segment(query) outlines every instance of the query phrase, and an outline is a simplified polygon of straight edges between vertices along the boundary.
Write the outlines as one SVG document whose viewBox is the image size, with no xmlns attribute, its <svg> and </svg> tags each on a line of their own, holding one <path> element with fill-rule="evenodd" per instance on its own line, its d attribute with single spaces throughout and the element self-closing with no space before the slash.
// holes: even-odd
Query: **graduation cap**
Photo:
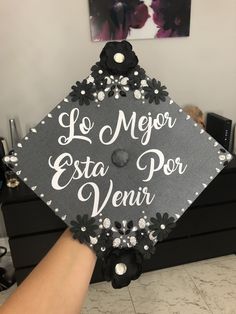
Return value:
<svg viewBox="0 0 236 314">
<path fill-rule="evenodd" d="M 138 64 L 138 60 L 129 42 L 107 42 L 101 53 L 99 62 L 92 66 L 90 75 L 81 82 L 76 82 L 68 96 L 63 100 L 34 128 L 24 137 L 15 150 L 14 169 L 16 173 L 70 228 L 73 238 L 89 246 L 103 262 L 105 279 L 111 280 L 114 288 L 122 288 L 141 275 L 143 259 L 151 258 L 159 241 L 166 239 L 180 217 L 230 160 L 232 156 L 170 98 L 166 88 L 159 80 L 150 78 Z"/>
</svg>

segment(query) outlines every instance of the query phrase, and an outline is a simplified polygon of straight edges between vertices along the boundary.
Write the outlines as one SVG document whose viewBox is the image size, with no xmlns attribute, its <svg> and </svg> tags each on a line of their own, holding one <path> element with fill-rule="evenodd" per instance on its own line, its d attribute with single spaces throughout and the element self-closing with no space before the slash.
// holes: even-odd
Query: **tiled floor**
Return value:
<svg viewBox="0 0 236 314">
<path fill-rule="evenodd" d="M 216 314 L 236 314 L 236 255 L 230 255 L 222 257 L 156 271 L 144 274 L 137 280 L 131 283 L 129 287 L 119 290 L 112 290 L 108 283 L 102 283 L 91 285 L 82 314 L 98 314 L 102 313 L 111 314 L 125 313 L 129 314 L 133 313 L 144 314 L 203 314 L 207 313 Z"/>
<path fill-rule="evenodd" d="M 89 292 L 83 310 L 81 314 L 162 314 L 227 314 L 236 314 L 236 254 L 170 268 L 156 271 L 144 274 L 137 280 L 131 283 L 129 287 L 118 290 L 114 290 L 109 283 L 101 283 L 90 285 Z M 13 292 L 16 287 L 14 286 L 8 291 L 2 292 L 0 298 L 0 305 Z"/>
</svg>

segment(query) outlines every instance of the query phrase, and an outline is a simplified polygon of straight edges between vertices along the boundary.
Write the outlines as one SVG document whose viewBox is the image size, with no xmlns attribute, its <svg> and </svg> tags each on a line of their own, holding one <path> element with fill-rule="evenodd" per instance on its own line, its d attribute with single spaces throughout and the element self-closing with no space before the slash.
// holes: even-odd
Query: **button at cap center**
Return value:
<svg viewBox="0 0 236 314">
<path fill-rule="evenodd" d="M 129 156 L 128 152 L 123 149 L 117 149 L 112 153 L 111 160 L 112 158 L 112 163 L 118 167 L 122 167 L 126 165 L 127 164 L 129 160 Z"/>
</svg>

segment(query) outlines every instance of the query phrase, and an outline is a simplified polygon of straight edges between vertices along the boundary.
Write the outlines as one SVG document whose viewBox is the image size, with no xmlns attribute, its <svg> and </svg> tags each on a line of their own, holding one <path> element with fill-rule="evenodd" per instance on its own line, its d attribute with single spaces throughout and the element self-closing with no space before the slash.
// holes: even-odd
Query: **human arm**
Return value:
<svg viewBox="0 0 236 314">
<path fill-rule="evenodd" d="M 86 246 L 73 239 L 70 231 L 67 228 L 62 235 L 52 248 L 25 280 L 7 300 L 0 309 L 1 314 L 51 314 L 76 314 L 80 313 L 87 291 L 88 287 L 96 262 L 96 257 L 92 250 Z"/>
</svg>

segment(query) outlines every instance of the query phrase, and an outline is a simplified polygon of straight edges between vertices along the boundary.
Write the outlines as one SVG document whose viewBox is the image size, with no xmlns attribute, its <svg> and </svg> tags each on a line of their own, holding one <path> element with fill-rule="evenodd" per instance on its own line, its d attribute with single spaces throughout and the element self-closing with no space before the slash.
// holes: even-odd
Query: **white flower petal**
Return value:
<svg viewBox="0 0 236 314">
<path fill-rule="evenodd" d="M 127 84 L 129 80 L 129 78 L 127 77 L 125 77 L 120 80 L 121 85 L 127 85 Z"/>
</svg>

